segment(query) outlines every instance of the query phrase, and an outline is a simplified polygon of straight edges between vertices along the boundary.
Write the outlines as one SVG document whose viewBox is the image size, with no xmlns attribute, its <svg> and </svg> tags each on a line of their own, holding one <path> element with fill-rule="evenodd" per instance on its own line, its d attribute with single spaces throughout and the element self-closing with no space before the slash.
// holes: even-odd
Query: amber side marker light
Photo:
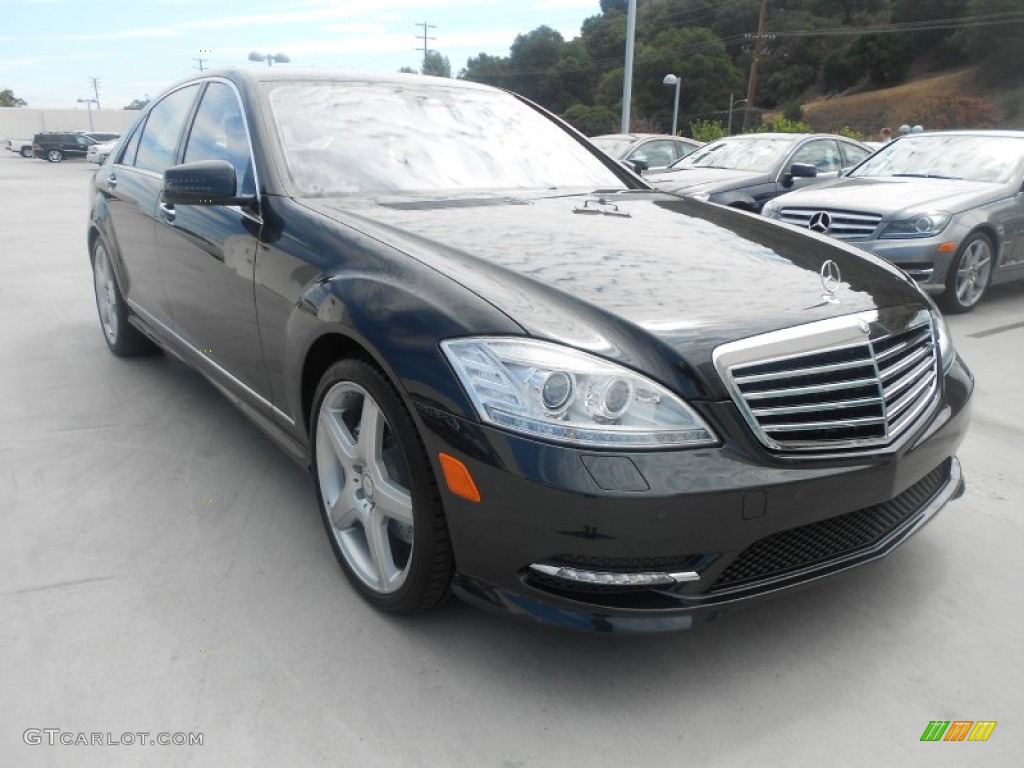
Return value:
<svg viewBox="0 0 1024 768">
<path fill-rule="evenodd" d="M 943 253 L 954 252 L 958 245 L 954 242 L 946 242 L 937 246 L 937 252 Z"/>
<path fill-rule="evenodd" d="M 456 495 L 474 502 L 481 502 L 481 496 L 469 471 L 465 464 L 455 457 L 444 453 L 439 453 L 439 458 L 446 482 L 451 492 Z"/>
</svg>

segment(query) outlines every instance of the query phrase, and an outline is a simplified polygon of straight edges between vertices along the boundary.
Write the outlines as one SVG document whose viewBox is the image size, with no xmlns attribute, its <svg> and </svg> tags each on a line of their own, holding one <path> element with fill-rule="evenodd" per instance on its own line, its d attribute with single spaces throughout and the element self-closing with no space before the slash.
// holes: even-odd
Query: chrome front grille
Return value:
<svg viewBox="0 0 1024 768">
<path fill-rule="evenodd" d="M 927 312 L 918 312 L 901 330 L 893 331 L 855 315 L 760 337 L 766 341 L 762 348 L 757 339 L 726 345 L 716 352 L 716 361 L 738 405 L 759 439 L 771 449 L 804 451 L 884 446 L 903 434 L 934 401 L 938 384 L 938 367 L 931 320 Z M 788 352 L 780 355 L 771 354 L 773 349 Z"/>
<path fill-rule="evenodd" d="M 809 228 L 810 223 L 815 214 L 823 213 L 827 215 L 828 226 L 822 233 L 845 241 L 866 240 L 874 233 L 883 217 L 879 214 L 849 211 L 816 209 L 812 208 L 785 208 L 780 210 L 779 216 L 782 221 L 804 228 Z"/>
</svg>

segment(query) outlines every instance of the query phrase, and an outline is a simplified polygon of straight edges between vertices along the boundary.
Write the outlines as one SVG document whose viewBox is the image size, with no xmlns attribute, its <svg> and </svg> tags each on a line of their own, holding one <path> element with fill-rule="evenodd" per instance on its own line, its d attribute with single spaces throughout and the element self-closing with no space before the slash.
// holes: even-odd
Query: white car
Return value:
<svg viewBox="0 0 1024 768">
<path fill-rule="evenodd" d="M 90 145 L 86 154 L 86 161 L 93 162 L 102 165 L 117 144 L 118 140 L 117 138 L 110 140 Z"/>
<path fill-rule="evenodd" d="M 24 139 L 10 138 L 4 143 L 4 148 L 8 151 L 20 154 L 22 157 L 29 158 L 33 157 L 32 139 Z"/>
</svg>

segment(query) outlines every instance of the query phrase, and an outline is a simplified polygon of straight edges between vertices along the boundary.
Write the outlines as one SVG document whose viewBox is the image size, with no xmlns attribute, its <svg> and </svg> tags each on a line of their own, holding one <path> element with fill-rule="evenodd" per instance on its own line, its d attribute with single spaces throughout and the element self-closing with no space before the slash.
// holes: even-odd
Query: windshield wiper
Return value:
<svg viewBox="0 0 1024 768">
<path fill-rule="evenodd" d="M 926 178 L 930 178 L 952 180 L 963 180 L 962 177 L 955 177 L 935 174 L 919 173 L 900 173 L 891 175 L 894 177 L 903 177 Z"/>
</svg>

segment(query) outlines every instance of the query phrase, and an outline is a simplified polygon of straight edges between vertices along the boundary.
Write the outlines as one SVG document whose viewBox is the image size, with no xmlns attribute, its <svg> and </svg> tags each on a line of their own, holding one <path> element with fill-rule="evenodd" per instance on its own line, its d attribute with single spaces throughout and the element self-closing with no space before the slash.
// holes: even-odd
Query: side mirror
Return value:
<svg viewBox="0 0 1024 768">
<path fill-rule="evenodd" d="M 812 164 L 795 163 L 791 166 L 790 175 L 794 178 L 816 178 L 818 174 L 817 168 Z"/>
<path fill-rule="evenodd" d="M 163 198 L 166 203 L 174 205 L 246 205 L 254 202 L 255 196 L 235 196 L 236 176 L 234 167 L 226 160 L 210 160 L 184 164 L 167 168 L 164 173 Z"/>
<path fill-rule="evenodd" d="M 649 162 L 643 159 L 632 158 L 628 161 L 633 167 L 636 173 L 640 174 L 644 171 L 649 170 L 650 166 Z"/>
</svg>

